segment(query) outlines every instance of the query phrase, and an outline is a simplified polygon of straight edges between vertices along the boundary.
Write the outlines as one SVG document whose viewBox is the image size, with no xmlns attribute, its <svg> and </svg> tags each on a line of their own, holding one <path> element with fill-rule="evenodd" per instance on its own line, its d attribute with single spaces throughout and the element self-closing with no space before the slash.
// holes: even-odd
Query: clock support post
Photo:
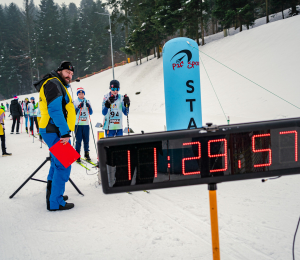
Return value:
<svg viewBox="0 0 300 260">
<path fill-rule="evenodd" d="M 210 205 L 211 226 L 212 246 L 213 256 L 213 260 L 220 260 L 220 256 L 219 239 L 218 217 L 217 206 L 217 195 L 216 191 L 217 189 L 217 185 L 214 183 L 210 184 L 208 184 L 209 195 Z"/>
</svg>

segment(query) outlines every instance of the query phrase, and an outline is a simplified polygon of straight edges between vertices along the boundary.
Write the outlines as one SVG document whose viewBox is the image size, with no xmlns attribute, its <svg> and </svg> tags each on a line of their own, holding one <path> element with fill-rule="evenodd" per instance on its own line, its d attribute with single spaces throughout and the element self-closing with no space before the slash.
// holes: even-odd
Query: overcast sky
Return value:
<svg viewBox="0 0 300 260">
<path fill-rule="evenodd" d="M 0 0 L 0 4 L 3 5 L 8 5 L 12 2 L 13 2 L 17 5 L 23 9 L 23 4 L 24 0 Z M 54 0 L 54 2 L 59 4 L 60 6 L 63 2 L 64 3 L 68 6 L 71 2 L 75 3 L 78 8 L 80 5 L 81 0 Z M 34 4 L 37 5 L 41 4 L 40 3 L 40 0 L 34 0 Z M 103 3 L 107 1 L 103 0 L 102 0 Z"/>
</svg>

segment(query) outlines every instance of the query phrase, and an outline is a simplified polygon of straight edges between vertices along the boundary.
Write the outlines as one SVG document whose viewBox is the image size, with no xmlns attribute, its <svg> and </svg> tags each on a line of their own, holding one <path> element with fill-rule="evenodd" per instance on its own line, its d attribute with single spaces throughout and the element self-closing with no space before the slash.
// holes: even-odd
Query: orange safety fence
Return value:
<svg viewBox="0 0 300 260">
<path fill-rule="evenodd" d="M 101 71 L 90 73 L 92 74 L 88 74 L 82 77 L 78 77 L 77 79 L 84 79 L 94 75 L 102 72 L 112 68 L 112 66 L 110 66 L 104 69 L 99 70 Z M 128 63 L 125 61 L 121 61 L 123 62 L 117 63 L 113 66 L 115 67 L 122 66 Z"/>
</svg>

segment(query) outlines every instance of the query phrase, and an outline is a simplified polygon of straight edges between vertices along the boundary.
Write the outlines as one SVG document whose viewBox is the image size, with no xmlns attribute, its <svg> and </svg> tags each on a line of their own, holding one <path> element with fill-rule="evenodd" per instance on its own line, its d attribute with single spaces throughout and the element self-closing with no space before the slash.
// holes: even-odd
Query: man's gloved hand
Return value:
<svg viewBox="0 0 300 260">
<path fill-rule="evenodd" d="M 90 104 L 87 102 L 86 103 L 86 107 L 89 108 L 90 108 Z"/>
<path fill-rule="evenodd" d="M 125 94 L 124 99 L 123 97 L 124 105 L 128 107 L 130 106 L 130 101 L 129 97 Z"/>
<path fill-rule="evenodd" d="M 84 102 L 82 101 L 78 106 L 79 110 L 80 109 L 84 106 Z"/>
<path fill-rule="evenodd" d="M 60 141 L 61 143 L 66 144 L 68 142 L 69 142 L 71 135 L 70 134 L 66 134 L 66 135 L 61 136 Z"/>
</svg>

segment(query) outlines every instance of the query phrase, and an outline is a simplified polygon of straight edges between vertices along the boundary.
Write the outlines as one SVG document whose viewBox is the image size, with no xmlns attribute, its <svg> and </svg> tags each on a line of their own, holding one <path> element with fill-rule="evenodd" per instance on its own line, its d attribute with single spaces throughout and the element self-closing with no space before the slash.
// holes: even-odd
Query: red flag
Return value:
<svg viewBox="0 0 300 260">
<path fill-rule="evenodd" d="M 60 142 L 62 141 L 58 141 L 55 145 L 52 146 L 49 150 L 55 157 L 58 161 L 59 160 L 62 165 L 66 168 L 67 168 L 74 162 L 79 158 L 80 158 L 80 154 L 68 143 L 64 144 Z"/>
</svg>

